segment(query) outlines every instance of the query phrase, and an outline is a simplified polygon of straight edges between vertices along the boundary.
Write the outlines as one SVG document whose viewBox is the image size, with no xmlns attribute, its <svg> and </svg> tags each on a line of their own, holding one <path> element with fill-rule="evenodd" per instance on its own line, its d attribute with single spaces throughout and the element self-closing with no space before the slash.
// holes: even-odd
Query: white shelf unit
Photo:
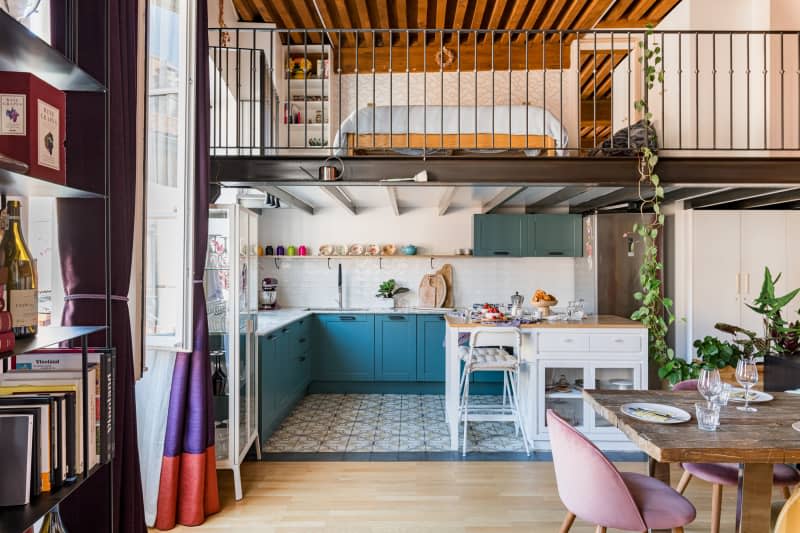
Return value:
<svg viewBox="0 0 800 533">
<path fill-rule="evenodd" d="M 330 154 L 336 131 L 331 125 L 339 123 L 331 103 L 336 98 L 331 94 L 337 84 L 331 83 L 335 58 L 329 45 L 308 45 L 291 45 L 282 47 L 283 54 L 281 76 L 276 82 L 279 101 L 277 127 L 280 153 L 287 155 L 309 155 Z M 307 78 L 292 78 L 289 68 L 293 58 L 307 58 L 311 65 Z M 318 71 L 317 62 L 328 60 L 328 68 L 321 68 L 329 74 L 324 78 L 316 77 Z"/>
</svg>

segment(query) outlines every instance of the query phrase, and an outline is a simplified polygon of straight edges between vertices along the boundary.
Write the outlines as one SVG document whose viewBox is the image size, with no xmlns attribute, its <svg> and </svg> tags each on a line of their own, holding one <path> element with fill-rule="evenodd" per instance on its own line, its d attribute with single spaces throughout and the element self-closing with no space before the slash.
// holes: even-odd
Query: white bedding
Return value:
<svg viewBox="0 0 800 533">
<path fill-rule="evenodd" d="M 568 141 L 567 131 L 551 113 L 539 107 L 520 105 L 481 106 L 444 106 L 403 105 L 399 106 L 373 106 L 361 108 L 343 120 L 332 145 L 337 148 L 336 155 L 344 155 L 347 150 L 347 134 L 369 134 L 373 133 L 382 134 L 426 133 L 431 134 L 471 134 L 475 133 L 477 120 L 477 133 L 525 135 L 527 130 L 527 135 L 547 135 L 553 138 L 559 155 L 563 155 Z M 421 151 L 401 148 L 393 150 L 403 153 L 417 153 Z M 524 150 L 527 156 L 538 155 L 539 149 Z M 503 146 L 498 146 L 496 150 L 503 150 Z M 478 152 L 481 150 L 465 149 Z M 433 146 L 429 152 L 437 148 Z"/>
</svg>

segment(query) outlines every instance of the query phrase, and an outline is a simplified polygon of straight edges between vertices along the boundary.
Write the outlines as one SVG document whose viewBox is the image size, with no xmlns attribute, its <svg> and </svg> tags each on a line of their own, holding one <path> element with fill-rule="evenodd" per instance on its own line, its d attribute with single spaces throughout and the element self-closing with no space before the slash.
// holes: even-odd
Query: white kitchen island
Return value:
<svg viewBox="0 0 800 533">
<path fill-rule="evenodd" d="M 600 315 L 588 317 L 580 321 L 558 321 L 522 325 L 522 366 L 520 378 L 520 406 L 532 450 L 550 450 L 544 413 L 548 407 L 555 410 L 605 450 L 637 450 L 622 433 L 610 425 L 582 401 L 581 389 L 646 389 L 648 372 L 648 331 L 638 322 L 615 316 Z M 451 449 L 456 450 L 459 446 L 459 386 L 460 378 L 459 337 L 475 328 L 487 326 L 452 315 L 446 315 L 446 382 L 445 393 L 446 413 L 450 434 Z M 554 388 L 560 380 L 568 384 L 568 390 Z"/>
</svg>

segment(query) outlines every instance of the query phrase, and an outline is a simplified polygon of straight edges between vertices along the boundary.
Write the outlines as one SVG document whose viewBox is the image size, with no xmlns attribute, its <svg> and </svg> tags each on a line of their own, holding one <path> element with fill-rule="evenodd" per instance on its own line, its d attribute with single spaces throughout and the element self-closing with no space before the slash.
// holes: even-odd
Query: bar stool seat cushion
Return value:
<svg viewBox="0 0 800 533">
<path fill-rule="evenodd" d="M 633 497 L 648 529 L 669 529 L 687 524 L 693 521 L 696 515 L 696 510 L 690 501 L 664 483 L 654 478 L 640 474 L 629 472 L 620 472 L 624 482 Z"/>
<path fill-rule="evenodd" d="M 470 367 L 474 370 L 484 370 L 493 369 L 502 370 L 515 368 L 517 365 L 517 358 L 510 354 L 505 350 L 501 348 L 487 347 L 478 347 L 472 349 L 472 359 Z M 470 355 L 470 348 L 461 348 L 460 355 L 462 360 L 469 363 Z"/>
<path fill-rule="evenodd" d="M 683 469 L 696 477 L 710 483 L 728 486 L 734 486 L 738 484 L 738 464 L 734 463 L 682 463 Z M 775 464 L 773 472 L 773 484 L 780 487 L 785 486 L 792 486 L 800 483 L 800 473 L 792 467 L 784 464 Z"/>
</svg>

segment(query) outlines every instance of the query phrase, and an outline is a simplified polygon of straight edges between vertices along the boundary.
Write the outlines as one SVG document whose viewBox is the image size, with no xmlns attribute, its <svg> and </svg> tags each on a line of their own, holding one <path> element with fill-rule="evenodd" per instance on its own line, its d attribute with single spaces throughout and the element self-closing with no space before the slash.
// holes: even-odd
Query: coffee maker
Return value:
<svg viewBox="0 0 800 533">
<path fill-rule="evenodd" d="M 277 288 L 278 280 L 274 278 L 263 278 L 261 285 L 261 289 L 259 293 L 259 310 L 271 310 L 276 308 L 277 304 Z"/>
</svg>

